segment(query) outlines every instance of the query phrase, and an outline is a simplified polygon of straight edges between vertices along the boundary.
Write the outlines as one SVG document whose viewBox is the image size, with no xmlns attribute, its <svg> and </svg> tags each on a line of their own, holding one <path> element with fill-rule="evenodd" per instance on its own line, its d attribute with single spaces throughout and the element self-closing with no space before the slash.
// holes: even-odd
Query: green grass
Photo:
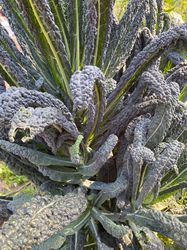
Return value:
<svg viewBox="0 0 187 250">
<path fill-rule="evenodd" d="M 0 185 L 1 189 L 0 191 L 0 195 L 12 196 L 17 194 L 21 192 L 32 193 L 36 193 L 36 187 L 24 176 L 18 176 L 13 173 L 3 162 L 0 162 Z"/>
<path fill-rule="evenodd" d="M 2 162 L 0 162 L 0 180 L 4 180 L 2 181 L 8 185 L 12 185 L 16 183 L 19 185 L 23 184 L 29 181 L 28 180 L 26 177 L 22 176 L 17 176 Z"/>
</svg>

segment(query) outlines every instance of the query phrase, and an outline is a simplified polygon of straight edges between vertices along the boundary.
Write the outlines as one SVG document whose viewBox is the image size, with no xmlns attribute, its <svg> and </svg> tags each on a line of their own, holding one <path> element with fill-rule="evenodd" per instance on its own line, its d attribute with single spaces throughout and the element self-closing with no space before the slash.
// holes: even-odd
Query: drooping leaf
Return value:
<svg viewBox="0 0 187 250">
<path fill-rule="evenodd" d="M 109 200 L 116 197 L 123 191 L 127 188 L 127 180 L 126 180 L 124 175 L 122 173 L 115 181 L 110 183 L 106 183 L 98 181 L 93 181 L 85 180 L 82 185 L 92 190 L 98 190 L 100 191 L 97 196 L 94 202 L 98 206 L 102 205 L 106 200 Z"/>
<path fill-rule="evenodd" d="M 130 154 L 132 158 L 132 168 L 133 166 L 132 173 L 133 182 L 132 185 L 132 201 L 134 202 L 136 199 L 138 192 L 138 188 L 141 180 L 141 176 L 143 163 L 148 164 L 153 164 L 154 160 L 155 162 L 155 157 L 153 152 L 148 148 L 144 147 L 132 147 L 131 151 L 130 149 Z"/>
<path fill-rule="evenodd" d="M 33 198 L 29 201 L 23 204 L 23 206 L 15 212 L 12 216 L 10 221 L 4 225 L 1 231 L 0 238 L 1 247 L 4 248 L 8 247 L 12 248 L 30 248 L 35 245 L 38 245 L 60 231 L 61 231 L 72 222 L 77 220 L 82 213 L 86 210 L 87 206 L 87 201 L 84 192 L 76 190 L 63 196 L 58 195 L 54 196 L 48 195 L 43 196 L 39 195 Z M 15 234 L 15 230 L 18 231 L 19 229 L 19 236 Z M 21 241 L 22 237 L 24 237 L 24 242 Z M 11 234 L 11 237 L 7 236 Z"/>
<path fill-rule="evenodd" d="M 187 247 L 187 241 L 186 237 L 187 233 L 187 226 L 186 224 L 179 221 L 175 216 L 171 215 L 168 213 L 164 213 L 158 210 L 148 209 L 142 209 L 133 214 L 129 214 L 127 215 L 127 219 L 134 222 L 140 226 L 148 227 L 149 228 L 154 231 L 158 232 L 172 239 L 178 244 L 183 247 Z"/>
<path fill-rule="evenodd" d="M 72 162 L 65 160 L 62 158 L 47 154 L 30 148 L 21 146 L 17 144 L 9 142 L 4 140 L 0 140 L 0 148 L 14 155 L 27 160 L 33 164 L 37 166 L 72 166 L 74 165 Z"/>
<path fill-rule="evenodd" d="M 39 172 L 43 174 L 42 175 L 47 177 L 51 180 L 57 182 L 64 182 L 72 184 L 79 184 L 82 178 L 82 177 L 81 173 L 70 168 L 66 168 L 61 166 L 59 167 L 53 167 L 39 166 L 38 169 Z"/>
<path fill-rule="evenodd" d="M 154 37 L 151 33 L 151 31 L 146 27 L 145 27 L 141 30 L 140 30 L 138 34 L 135 42 L 130 56 L 127 61 L 127 65 L 128 67 L 130 63 L 135 56 L 137 56 L 137 54 L 141 51 L 151 42 Z"/>
<path fill-rule="evenodd" d="M 0 128 L 0 138 L 7 138 L 8 132 L 6 131 L 10 129 L 10 127 L 11 121 L 15 113 L 22 107 L 26 108 L 33 107 L 33 108 L 38 107 L 44 108 L 47 107 L 54 107 L 62 111 L 63 115 L 70 121 L 73 121 L 73 118 L 71 114 L 63 102 L 56 98 L 52 95 L 47 93 L 43 93 L 35 90 L 28 90 L 24 88 L 17 88 L 13 87 L 8 89 L 7 90 L 7 91 L 2 93 L 0 96 L 0 118 L 2 122 L 1 121 Z"/>
<path fill-rule="evenodd" d="M 120 175 L 116 180 L 115 182 L 106 184 L 104 182 L 103 186 L 101 183 L 99 188 L 99 184 L 97 188 L 95 187 L 92 189 L 101 189 L 101 190 L 98 195 L 95 201 L 95 204 L 99 205 L 98 206 L 102 205 L 105 201 L 118 197 L 122 192 L 127 190 L 127 181 L 123 175 Z"/>
<path fill-rule="evenodd" d="M 43 242 L 38 246 L 36 246 L 32 247 L 32 250 L 51 250 L 49 249 L 57 250 L 62 249 L 61 247 L 63 246 L 66 240 L 66 237 L 62 235 L 64 234 L 58 235 L 59 234 L 51 236 L 48 240 L 47 240 Z"/>
<path fill-rule="evenodd" d="M 150 72 L 144 72 L 139 79 L 139 83 L 138 84 L 131 95 L 127 98 L 125 106 L 120 102 L 118 106 L 119 108 L 119 112 L 117 112 L 101 131 L 104 133 L 106 129 L 108 133 L 114 133 L 118 135 L 126 131 L 128 125 L 132 120 L 141 115 L 154 112 L 153 111 L 156 104 L 157 105 L 165 96 L 163 89 L 163 88 L 153 76 L 151 76 Z M 147 89 L 148 93 L 154 94 L 154 98 L 152 98 L 149 100 L 142 100 L 145 89 Z M 112 109 L 111 113 L 115 114 Z"/>
<path fill-rule="evenodd" d="M 31 249 L 36 250 L 47 250 L 47 249 L 51 250 L 51 246 L 53 250 L 53 248 L 63 244 L 62 248 L 59 248 L 65 250 L 69 247 L 68 241 L 65 245 L 65 247 L 64 244 L 65 238 L 67 242 L 69 238 L 65 236 L 71 236 L 75 234 L 89 221 L 90 217 L 90 208 L 86 208 L 79 217 L 72 222 L 66 226 L 65 226 L 63 230 L 59 231 L 59 232 L 43 242 L 38 246 L 35 246 Z M 73 247 L 75 246 L 74 244 Z"/>
<path fill-rule="evenodd" d="M 21 176 L 25 176 L 32 181 L 35 185 L 39 186 L 43 183 L 49 180 L 48 179 L 48 178 L 43 176 L 36 168 L 35 166 L 24 160 L 10 154 L 3 150 L 0 150 L 0 158 L 10 169 L 14 174 Z"/>
<path fill-rule="evenodd" d="M 63 129 L 67 132 L 74 138 L 76 138 L 79 134 L 78 130 L 76 126 L 73 122 L 68 121 L 66 117 L 63 115 L 62 111 L 57 109 L 57 108 L 48 107 L 44 108 L 32 108 L 28 107 L 30 108 L 21 108 L 13 117 L 11 121 L 11 126 L 9 132 L 9 140 L 13 142 L 14 142 L 16 133 L 17 133 L 18 128 L 20 130 L 24 130 L 28 129 L 30 134 L 23 137 L 22 136 L 22 141 L 25 142 L 32 139 L 36 136 L 38 135 L 42 137 L 41 133 L 45 133 L 45 129 L 51 127 L 49 126 L 54 126 L 61 134 L 63 131 Z"/>
<path fill-rule="evenodd" d="M 157 59 L 162 53 L 165 49 L 169 47 L 178 40 L 184 38 L 186 29 L 187 29 L 187 24 L 182 24 L 184 25 L 178 26 L 173 28 L 168 31 L 161 34 L 157 37 L 152 40 L 132 61 L 128 68 L 123 74 L 117 87 L 111 94 L 108 99 L 108 106 L 105 113 L 106 113 L 105 116 L 108 117 L 111 112 L 115 106 L 116 106 L 119 101 L 121 96 L 132 86 L 134 82 L 142 72 L 148 65 L 150 63 L 155 59 Z"/>
<path fill-rule="evenodd" d="M 147 174 L 141 190 L 137 200 L 136 203 L 136 207 L 140 207 L 146 197 L 152 190 L 158 181 L 160 181 L 163 176 L 163 174 L 168 172 L 177 162 L 181 154 L 184 149 L 184 144 L 181 143 L 175 140 L 171 140 L 167 145 L 163 152 L 157 157 L 155 162 L 151 165 L 149 170 Z"/>
<path fill-rule="evenodd" d="M 9 210 L 10 210 L 14 213 L 23 206 L 25 202 L 27 202 L 31 200 L 32 197 L 33 199 L 33 195 L 28 193 L 29 194 L 25 193 L 22 193 L 24 194 L 19 194 L 14 197 L 12 201 L 9 202 L 7 206 Z"/>
<path fill-rule="evenodd" d="M 135 200 L 136 200 L 141 179 L 141 176 L 143 164 L 151 164 L 155 161 L 155 157 L 154 154 L 149 148 L 145 147 L 146 143 L 146 137 L 148 128 L 150 125 L 150 119 L 142 116 L 143 117 L 139 117 L 134 121 L 133 121 L 131 126 L 129 126 L 128 130 L 132 126 L 131 130 L 132 128 L 131 134 L 132 132 L 134 139 L 133 137 L 132 143 L 127 150 L 131 162 L 132 170 L 131 168 L 131 173 L 129 173 L 132 177 L 132 181 L 130 175 L 128 181 L 130 184 L 128 188 L 132 190 L 132 194 L 131 199 L 133 204 Z M 129 131 L 126 131 L 126 136 L 129 136 Z M 127 169 L 126 165 L 124 167 Z M 125 161 L 125 157 L 124 155 L 124 159 Z"/>
<path fill-rule="evenodd" d="M 146 146 L 153 148 L 159 144 L 165 137 L 167 132 L 169 129 L 171 125 L 175 110 L 175 109 L 178 104 L 179 87 L 177 86 L 179 85 L 174 82 L 170 82 L 170 84 L 168 84 L 162 79 L 161 85 L 163 88 L 165 96 L 165 101 L 157 106 L 155 110 L 155 113 L 151 121 L 148 131 Z"/>
<path fill-rule="evenodd" d="M 100 211 L 95 208 L 93 208 L 92 213 L 95 219 L 97 219 L 102 225 L 107 232 L 114 237 L 118 239 L 122 238 L 125 235 L 130 233 L 130 230 L 128 226 L 120 225 L 119 225 L 115 223 L 110 219 L 106 216 L 101 213 Z"/>
<path fill-rule="evenodd" d="M 91 163 L 86 164 L 88 165 L 81 166 L 79 167 L 79 171 L 85 176 L 93 176 L 99 172 L 99 171 L 107 160 L 111 157 L 112 153 L 112 151 L 116 145 L 118 141 L 118 137 L 112 134 L 112 135 L 109 136 L 105 142 L 95 153 L 91 161 Z"/>
</svg>

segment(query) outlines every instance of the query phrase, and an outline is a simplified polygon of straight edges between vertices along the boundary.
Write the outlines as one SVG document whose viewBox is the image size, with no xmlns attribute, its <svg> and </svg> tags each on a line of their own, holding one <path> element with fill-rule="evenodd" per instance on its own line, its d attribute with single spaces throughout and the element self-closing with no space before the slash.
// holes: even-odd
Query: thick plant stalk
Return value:
<svg viewBox="0 0 187 250">
<path fill-rule="evenodd" d="M 9 221 L 4 224 L 1 231 L 0 236 L 0 243 L 1 249 L 6 250 L 26 250 L 31 249 L 33 245 L 37 245 L 46 240 L 53 235 L 60 231 L 66 226 L 78 218 L 86 209 L 87 205 L 87 201 L 83 192 L 79 190 L 80 191 L 69 193 L 64 196 L 54 195 L 56 196 L 47 195 L 43 196 L 39 195 L 33 198 L 27 202 L 12 215 Z"/>
</svg>

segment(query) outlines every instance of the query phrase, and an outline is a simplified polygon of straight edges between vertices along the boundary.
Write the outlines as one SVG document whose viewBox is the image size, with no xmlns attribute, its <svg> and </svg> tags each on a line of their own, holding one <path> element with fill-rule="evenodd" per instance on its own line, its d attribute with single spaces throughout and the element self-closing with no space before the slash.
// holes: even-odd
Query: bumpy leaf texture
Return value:
<svg viewBox="0 0 187 250">
<path fill-rule="evenodd" d="M 23 249 L 31 249 L 31 246 L 38 245 L 42 242 L 47 239 L 51 236 L 59 231 L 62 231 L 63 228 L 78 218 L 85 210 L 87 206 L 87 202 L 83 191 L 79 190 L 69 193 L 64 196 L 54 195 L 56 196 L 46 195 L 43 196 L 39 195 L 26 202 L 19 208 L 16 211 L 11 217 L 10 221 L 4 224 L 1 230 L 0 239 L 1 249 L 10 249 L 14 250 Z"/>
<path fill-rule="evenodd" d="M 104 164 L 112 155 L 112 151 L 116 145 L 118 141 L 118 137 L 117 136 L 112 134 L 113 135 L 110 135 L 104 143 L 95 153 L 92 159 L 92 162 L 89 164 L 80 168 L 82 174 L 86 176 L 92 176 L 96 174 L 101 168 Z"/>
<path fill-rule="evenodd" d="M 125 65 L 126 61 L 129 56 L 137 37 L 139 29 L 141 26 L 144 17 L 146 13 L 146 7 L 147 2 L 143 0 L 144 1 L 131 0 L 128 5 L 124 16 L 117 27 L 116 28 L 113 35 L 111 37 L 110 45 L 108 50 L 108 54 L 106 60 L 105 68 L 107 76 L 109 77 L 113 77 L 122 66 Z"/>
<path fill-rule="evenodd" d="M 33 164 L 37 166 L 70 166 L 73 164 L 69 161 L 63 160 L 62 158 L 58 157 L 35 150 L 28 147 L 21 146 L 15 143 L 12 143 L 8 141 L 2 140 L 0 140 L 0 147 L 7 152 L 14 155 L 19 157 L 24 160 L 28 161 Z"/>
<path fill-rule="evenodd" d="M 100 222 L 107 232 L 116 238 L 120 239 L 121 238 L 125 235 L 129 233 L 129 229 L 128 226 L 120 225 L 116 224 L 111 220 L 109 219 L 105 216 L 101 214 L 98 210 L 94 209 L 93 212 L 95 218 Z"/>
<path fill-rule="evenodd" d="M 14 141 L 14 139 L 18 130 L 24 130 L 28 129 L 29 131 L 29 136 L 26 136 L 21 140 L 25 142 L 32 139 L 37 135 L 41 135 L 45 130 L 45 129 L 50 127 L 51 126 L 55 127 L 61 134 L 63 130 L 64 130 L 70 134 L 73 138 L 77 137 L 79 133 L 77 128 L 75 124 L 71 121 L 70 121 L 63 115 L 62 111 L 52 107 L 40 108 L 35 108 L 28 107 L 30 108 L 21 108 L 13 117 L 11 122 L 11 126 L 9 132 L 9 139 L 10 141 Z"/>
<path fill-rule="evenodd" d="M 180 63 L 166 73 L 165 78 L 167 82 L 169 82 L 176 81 L 179 85 L 181 91 L 185 86 L 187 82 L 187 62 L 182 62 Z"/>
<path fill-rule="evenodd" d="M 131 225 L 140 245 L 143 249 L 148 250 L 152 249 L 153 250 L 164 250 L 164 243 L 157 237 L 155 233 L 150 230 L 150 229 L 146 227 L 142 227 L 138 226 L 135 224 Z"/>
<path fill-rule="evenodd" d="M 156 183 L 160 181 L 163 176 L 164 173 L 172 169 L 173 166 L 176 165 L 179 158 L 184 148 L 184 144 L 177 141 L 171 140 L 166 146 L 165 150 L 159 155 L 155 162 L 152 163 L 149 170 L 144 183 L 141 190 L 136 203 L 137 207 L 141 205 L 148 194 L 153 188 Z"/>
<path fill-rule="evenodd" d="M 123 74 L 117 87 L 111 94 L 108 99 L 109 103 L 108 113 L 110 111 L 111 113 L 111 110 L 116 100 L 126 92 L 132 85 L 132 84 L 138 77 L 142 72 L 148 65 L 152 61 L 160 56 L 164 50 L 168 48 L 179 39 L 183 39 L 187 36 L 186 27 L 187 29 L 187 25 L 186 23 L 182 25 L 174 27 L 168 31 L 161 34 L 150 42 L 136 57 L 134 57 L 131 63 L 127 69 Z"/>
<path fill-rule="evenodd" d="M 1 75 L 0 77 L 0 94 L 4 92 L 5 90 L 5 86 L 4 81 Z"/>
<path fill-rule="evenodd" d="M 153 72 L 153 77 L 155 74 L 155 81 L 159 81 L 162 92 L 160 92 L 166 96 L 165 101 L 163 99 L 163 104 L 158 105 L 156 109 L 155 110 L 155 114 L 152 119 L 150 126 L 149 125 L 147 140 L 146 145 L 151 148 L 153 148 L 159 144 L 165 137 L 167 132 L 171 125 L 172 119 L 174 115 L 176 106 L 177 106 L 178 102 L 179 88 L 177 83 L 173 82 L 168 83 L 164 82 L 163 76 L 159 73 Z"/>
<path fill-rule="evenodd" d="M 82 115 L 84 111 L 88 112 L 88 119 L 86 131 L 86 134 L 88 138 L 96 131 L 98 126 L 102 122 L 104 114 L 106 101 L 104 83 L 105 78 L 101 70 L 95 66 L 86 66 L 80 71 L 76 71 L 72 76 L 70 82 L 70 87 L 72 92 L 73 100 L 73 108 L 74 112 L 78 115 L 80 120 L 83 118 L 79 116 Z"/>
<path fill-rule="evenodd" d="M 187 241 L 186 237 L 187 231 L 187 226 L 186 224 L 181 222 L 174 216 L 168 213 L 162 213 L 161 211 L 154 209 L 142 209 L 133 214 L 127 215 L 127 218 L 137 223 L 138 225 L 147 227 L 154 231 L 158 232 L 174 240 L 175 242 L 184 247 L 187 247 Z"/>
<path fill-rule="evenodd" d="M 96 40 L 97 30 L 97 14 L 96 5 L 95 7 L 96 0 L 91 0 L 88 5 L 87 24 L 87 32 L 85 45 L 86 49 L 85 56 L 85 64 L 89 65 L 90 64 L 91 64 L 93 60 L 95 44 Z"/>
<path fill-rule="evenodd" d="M 8 138 L 8 131 L 10 130 L 9 136 L 11 140 L 14 140 L 15 132 L 18 129 L 30 129 L 30 138 L 32 138 L 39 133 L 44 132 L 45 128 L 47 128 L 51 126 L 55 126 L 60 135 L 63 133 L 62 129 L 68 130 L 68 133 L 75 138 L 77 137 L 79 133 L 77 128 L 73 121 L 73 117 L 63 102 L 51 95 L 47 93 L 42 93 L 38 91 L 32 90 L 28 90 L 24 88 L 17 88 L 13 87 L 4 92 L 0 96 L 0 100 L 1 106 L 0 111 L 0 118 L 1 122 L 0 127 L 0 137 L 6 139 Z M 51 146 L 52 142 L 50 139 L 47 144 Z M 45 137 L 44 133 L 41 137 Z M 54 135 L 51 139 L 54 140 Z M 49 121 L 50 117 L 51 115 L 51 121 Z M 39 126 L 39 121 L 41 118 L 40 124 Z M 55 117 L 56 121 L 53 121 Z M 54 147 L 52 148 L 55 151 Z"/>
<path fill-rule="evenodd" d="M 81 111 L 87 109 L 92 105 L 93 105 L 93 96 L 94 84 L 98 82 L 101 86 L 101 82 L 105 79 L 103 74 L 100 69 L 94 66 L 85 66 L 82 71 L 77 71 L 73 74 L 71 78 L 70 85 L 73 97 L 74 107 L 74 111 Z"/>
<path fill-rule="evenodd" d="M 150 230 L 156 231 L 169 237 L 186 247 L 186 226 L 175 218 L 156 211 L 141 209 L 149 195 L 158 195 L 161 181 L 171 177 L 186 142 L 187 114 L 185 105 L 178 100 L 180 91 L 180 100 L 184 101 L 187 76 L 186 71 L 186 61 L 176 53 L 179 40 L 186 43 L 187 35 L 187 23 L 170 28 L 168 17 L 163 11 L 163 0 L 129 0 L 125 14 L 117 24 L 113 12 L 114 0 L 46 0 L 42 1 L 38 0 L 0 0 L 4 13 L 10 20 L 10 24 L 16 34 L 20 47 L 19 51 L 3 27 L 0 32 L 0 157 L 14 172 L 28 176 L 33 182 L 44 190 L 56 193 L 64 186 L 84 185 L 94 207 L 87 218 L 84 213 L 82 221 L 92 219 L 88 222 L 96 242 L 102 248 L 99 232 L 104 230 L 114 238 L 116 244 L 123 241 L 122 237 L 130 232 L 138 240 L 141 247 L 147 249 L 163 249 L 163 244 Z M 85 211 L 87 205 L 86 196 L 83 192 L 71 192 L 64 196 L 38 196 L 25 203 L 20 209 L 16 209 L 11 221 L 4 224 L 0 238 L 1 248 L 20 249 L 30 249 L 32 245 L 44 242 L 39 249 L 45 249 L 48 243 L 51 248 L 60 248 L 65 239 L 58 232 Z M 164 76 L 160 69 L 164 63 L 160 58 L 164 54 L 165 62 L 172 61 L 172 67 Z M 67 239 L 67 243 L 75 248 L 78 243 L 76 235 Z M 72 235 L 83 226 L 79 222 L 75 230 L 69 229 Z M 183 158 L 179 165 L 183 164 L 181 176 L 185 175 Z M 111 210 L 107 215 L 98 209 Z M 95 228 L 98 220 L 103 227 Z M 10 84 L 11 88 L 5 88 L 6 82 Z M 115 209 L 120 210 L 118 216 Z M 145 240 L 149 237 L 151 242 Z"/>
</svg>

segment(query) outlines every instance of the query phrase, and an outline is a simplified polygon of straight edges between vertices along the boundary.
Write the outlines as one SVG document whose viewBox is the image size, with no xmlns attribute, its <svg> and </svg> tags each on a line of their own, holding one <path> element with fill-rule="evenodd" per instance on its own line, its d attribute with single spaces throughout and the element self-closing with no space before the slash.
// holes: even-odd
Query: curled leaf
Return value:
<svg viewBox="0 0 187 250">
<path fill-rule="evenodd" d="M 16 112 L 20 110 L 20 108 L 28 108 L 33 107 L 31 108 L 36 108 L 40 107 L 41 108 L 52 107 L 57 109 L 62 112 L 63 116 L 65 116 L 68 121 L 73 122 L 73 118 L 71 114 L 63 102 L 56 98 L 52 95 L 47 93 L 43 93 L 35 90 L 28 90 L 24 88 L 20 88 L 12 87 L 13 88 L 8 88 L 6 92 L 3 92 L 0 96 L 0 121 L 1 119 L 0 128 L 0 138 L 7 138 L 8 132 L 10 128 L 12 119 Z"/>
<path fill-rule="evenodd" d="M 187 237 L 186 239 L 187 231 L 187 226 L 186 224 L 181 222 L 174 216 L 168 213 L 164 213 L 158 210 L 154 209 L 142 209 L 133 214 L 129 214 L 127 215 L 127 219 L 134 222 L 140 226 L 148 227 L 152 230 L 164 235 L 172 239 L 178 244 L 186 248 L 187 246 Z"/>
<path fill-rule="evenodd" d="M 93 215 L 102 225 L 107 232 L 114 237 L 118 239 L 119 239 L 126 235 L 130 233 L 130 231 L 129 227 L 123 225 L 119 225 L 115 223 L 110 219 L 106 216 L 101 213 L 95 207 L 93 210 Z"/>
<path fill-rule="evenodd" d="M 113 135 L 110 135 L 102 146 L 96 151 L 94 155 L 91 163 L 80 167 L 79 170 L 83 175 L 88 176 L 93 176 L 99 172 L 99 171 L 107 160 L 111 157 L 112 151 L 116 145 L 118 141 L 118 137 L 117 136 L 112 134 Z"/>
<path fill-rule="evenodd" d="M 88 109 L 92 104 L 93 106 L 94 87 L 95 83 L 97 83 L 101 86 L 101 82 L 105 79 L 103 74 L 100 70 L 100 69 L 95 66 L 85 66 L 82 71 L 76 71 L 72 76 L 70 82 L 70 87 L 72 92 L 74 103 L 74 112 L 82 111 Z"/>
<path fill-rule="evenodd" d="M 52 107 L 40 108 L 32 108 L 28 107 L 30 108 L 21 108 L 13 117 L 11 121 L 11 126 L 9 132 L 9 139 L 13 142 L 16 134 L 18 130 L 29 130 L 29 135 L 22 138 L 22 141 L 25 142 L 34 138 L 35 136 L 40 135 L 45 133 L 45 129 L 50 127 L 54 127 L 55 128 L 61 133 L 65 130 L 67 132 L 74 138 L 76 138 L 79 134 L 78 130 L 75 124 L 71 121 L 70 121 L 64 116 L 62 111 Z"/>
<path fill-rule="evenodd" d="M 140 193 L 136 202 L 136 207 L 140 207 L 147 195 L 151 192 L 153 188 L 157 183 L 162 178 L 164 173 L 168 172 L 177 162 L 180 156 L 184 149 L 184 144 L 179 142 L 175 140 L 171 140 L 167 145 L 163 152 L 161 153 L 151 165 L 143 185 Z"/>
<path fill-rule="evenodd" d="M 133 84 L 134 82 L 148 65 L 151 62 L 155 59 L 156 59 L 162 54 L 164 50 L 168 48 L 178 40 L 183 39 L 187 36 L 186 32 L 187 26 L 186 22 L 184 25 L 174 27 L 168 31 L 161 34 L 157 37 L 155 38 L 134 58 L 133 59 L 131 63 L 127 69 L 123 74 L 117 87 L 116 88 L 109 97 L 108 100 L 108 107 L 107 109 L 106 114 L 107 116 L 116 105 L 120 98 Z"/>
</svg>

